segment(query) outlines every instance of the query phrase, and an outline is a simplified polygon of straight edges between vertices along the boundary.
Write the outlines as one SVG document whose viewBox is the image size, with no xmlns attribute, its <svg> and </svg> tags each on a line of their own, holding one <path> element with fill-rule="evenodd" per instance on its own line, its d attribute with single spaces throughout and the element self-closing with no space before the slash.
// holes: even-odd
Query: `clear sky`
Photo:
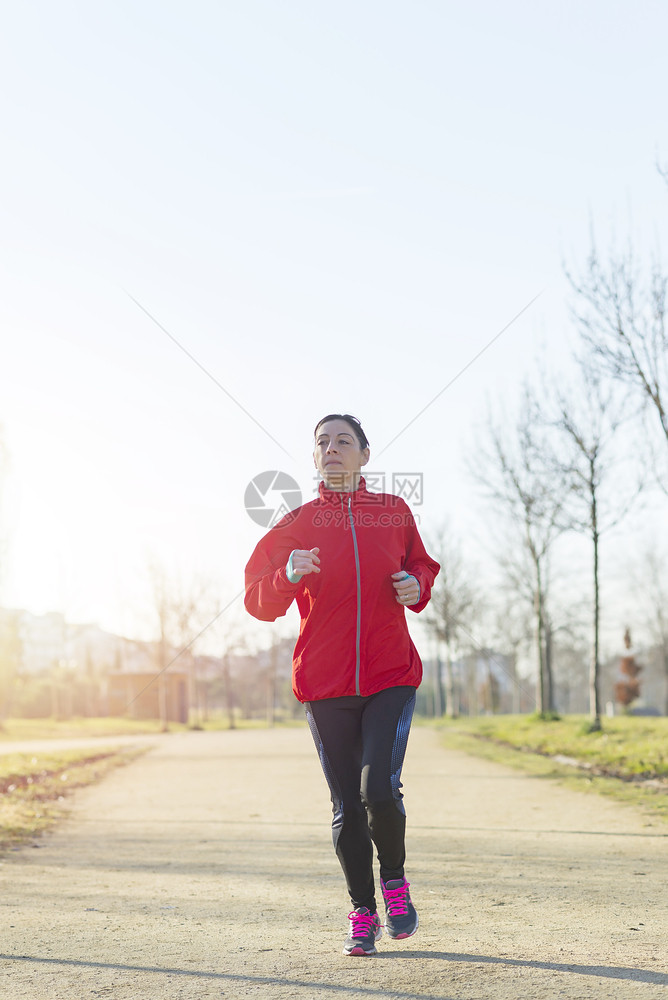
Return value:
<svg viewBox="0 0 668 1000">
<path fill-rule="evenodd" d="M 207 572 L 224 604 L 240 591 L 245 561 L 262 531 L 243 510 L 245 485 L 264 469 L 285 470 L 311 495 L 313 424 L 327 411 L 347 410 L 361 417 L 373 449 L 370 470 L 424 473 L 423 527 L 450 515 L 465 539 L 475 534 L 482 510 L 462 464 L 488 401 L 513 403 L 519 381 L 537 365 L 562 366 L 570 336 L 562 262 L 583 263 L 593 227 L 601 245 L 631 233 L 643 254 L 665 240 L 667 192 L 654 163 L 668 160 L 668 6 L 662 2 L 436 2 L 261 0 L 226 2 L 40 2 L 6 5 L 0 42 L 2 132 L 0 241 L 1 291 L 0 421 L 12 460 L 3 516 L 11 550 L 0 593 L 6 606 L 56 611 L 124 633 L 151 635 L 146 568 L 150 555 L 173 568 Z M 471 364 L 518 313 L 523 314 Z"/>
</svg>

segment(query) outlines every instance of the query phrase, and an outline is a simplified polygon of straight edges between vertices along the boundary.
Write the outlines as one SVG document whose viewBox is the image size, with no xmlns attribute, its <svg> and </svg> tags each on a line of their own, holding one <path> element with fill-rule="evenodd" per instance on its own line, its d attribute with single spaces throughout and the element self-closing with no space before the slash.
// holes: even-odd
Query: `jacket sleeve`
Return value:
<svg viewBox="0 0 668 1000">
<path fill-rule="evenodd" d="M 406 541 L 406 557 L 403 569 L 417 579 L 420 589 L 420 598 L 416 604 L 407 606 L 409 610 L 417 613 L 423 610 L 430 600 L 433 583 L 440 569 L 440 564 L 429 556 L 419 533 L 410 509 L 406 503 L 405 507 Z"/>
<path fill-rule="evenodd" d="M 245 574 L 245 594 L 244 603 L 247 610 L 253 617 L 265 621 L 274 621 L 279 617 L 284 616 L 302 585 L 302 580 L 292 584 L 287 577 L 286 565 L 292 551 L 299 547 L 295 542 L 291 532 L 281 531 L 277 526 L 269 531 L 258 543 L 246 567 Z"/>
</svg>

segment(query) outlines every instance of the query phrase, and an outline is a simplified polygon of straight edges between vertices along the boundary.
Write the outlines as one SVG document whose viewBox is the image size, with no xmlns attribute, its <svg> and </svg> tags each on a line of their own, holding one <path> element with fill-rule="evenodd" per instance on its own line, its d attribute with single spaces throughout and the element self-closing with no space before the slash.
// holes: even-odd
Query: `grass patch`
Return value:
<svg viewBox="0 0 668 1000">
<path fill-rule="evenodd" d="M 120 751 L 111 748 L 97 753 L 86 750 L 25 754 L 8 754 L 0 757 L 0 852 L 18 846 L 33 839 L 54 825 L 67 811 L 66 799 L 74 790 L 97 782 L 116 767 L 129 763 L 144 752 L 146 748 L 132 748 Z"/>
<path fill-rule="evenodd" d="M 7 719 L 0 725 L 0 751 L 3 742 L 42 739 L 63 739 L 107 737 L 146 734 L 158 734 L 163 731 L 159 719 L 140 720 L 122 717 L 102 718 L 76 717 L 66 720 L 52 718 L 32 719 Z M 228 716 L 223 713 L 212 713 L 208 719 L 197 724 L 194 717 L 189 724 L 169 722 L 167 732 L 178 733 L 192 730 L 215 731 L 227 730 L 229 726 Z M 234 722 L 237 729 L 252 729 L 267 728 L 266 719 L 238 719 Z M 275 727 L 293 726 L 303 723 L 303 717 L 276 719 Z"/>
<path fill-rule="evenodd" d="M 498 742 L 517 749 L 550 756 L 566 756 L 621 778 L 668 778 L 668 718 L 620 717 L 603 721 L 602 730 L 595 732 L 586 732 L 587 719 L 581 716 L 568 716 L 555 721 L 544 721 L 532 716 L 492 716 L 454 720 L 446 724 L 448 729 L 452 728 L 478 738 Z"/>
<path fill-rule="evenodd" d="M 120 717 L 116 718 L 102 717 L 97 718 L 76 717 L 65 720 L 53 718 L 25 719 L 6 719 L 0 729 L 0 750 L 3 742 L 40 739 L 69 739 L 91 737 L 108 737 L 160 733 L 162 728 L 159 720 L 148 719 L 142 720 Z M 184 724 L 169 723 L 169 731 L 183 731 L 188 728 Z"/>
<path fill-rule="evenodd" d="M 586 732 L 587 719 L 581 716 L 568 716 L 555 721 L 545 721 L 532 716 L 492 716 L 432 722 L 440 731 L 445 745 L 521 769 L 537 776 L 554 779 L 584 791 L 592 790 L 641 807 L 650 816 L 668 821 L 668 718 L 620 717 L 604 720 L 601 732 Z"/>
</svg>

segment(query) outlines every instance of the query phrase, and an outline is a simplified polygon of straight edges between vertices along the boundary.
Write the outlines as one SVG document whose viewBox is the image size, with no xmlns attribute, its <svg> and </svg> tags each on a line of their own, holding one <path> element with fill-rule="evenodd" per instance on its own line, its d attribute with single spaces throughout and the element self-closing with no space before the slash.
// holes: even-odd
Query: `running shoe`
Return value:
<svg viewBox="0 0 668 1000">
<path fill-rule="evenodd" d="M 372 914 L 367 907 L 358 907 L 349 913 L 350 929 L 343 948 L 343 954 L 351 956 L 368 956 L 376 953 L 375 942 L 379 940 L 382 934 L 382 926 L 377 912 Z"/>
<path fill-rule="evenodd" d="M 385 928 L 389 936 L 394 939 L 401 939 L 410 937 L 417 931 L 419 923 L 418 915 L 411 901 L 409 890 L 409 884 L 404 877 L 400 879 L 391 880 L 386 883 L 381 880 L 381 886 L 386 908 Z"/>
</svg>

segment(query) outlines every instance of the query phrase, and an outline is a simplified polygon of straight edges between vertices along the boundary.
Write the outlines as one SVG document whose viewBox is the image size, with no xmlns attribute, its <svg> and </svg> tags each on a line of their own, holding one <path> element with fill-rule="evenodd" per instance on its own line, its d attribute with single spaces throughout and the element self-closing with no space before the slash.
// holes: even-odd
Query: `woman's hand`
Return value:
<svg viewBox="0 0 668 1000">
<path fill-rule="evenodd" d="M 319 547 L 315 547 L 310 550 L 294 550 L 292 554 L 292 568 L 295 574 L 302 576 L 308 574 L 321 572 L 319 567 L 320 561 L 318 555 L 319 551 Z"/>
<path fill-rule="evenodd" d="M 415 577 L 408 575 L 404 569 L 392 574 L 393 584 L 396 594 L 396 601 L 404 606 L 410 606 L 418 603 L 420 595 L 420 588 L 418 582 Z"/>
</svg>

